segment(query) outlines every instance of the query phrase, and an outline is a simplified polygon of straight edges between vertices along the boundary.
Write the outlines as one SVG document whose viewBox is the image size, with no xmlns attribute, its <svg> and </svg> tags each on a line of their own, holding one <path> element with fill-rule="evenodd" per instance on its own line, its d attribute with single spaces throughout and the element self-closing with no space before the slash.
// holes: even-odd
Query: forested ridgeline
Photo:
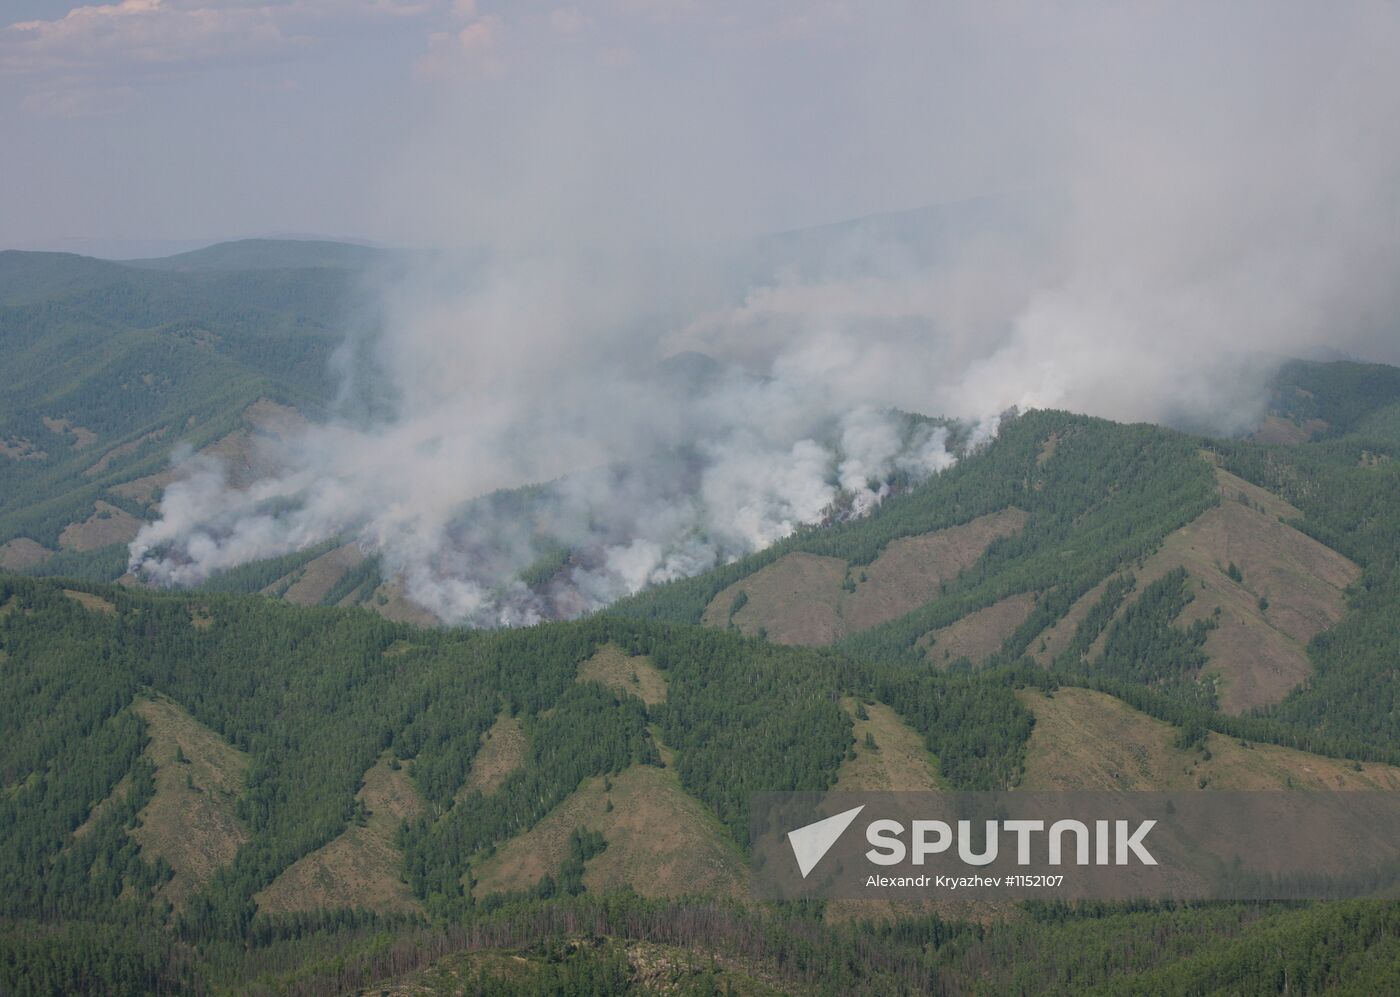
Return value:
<svg viewBox="0 0 1400 997">
<path fill-rule="evenodd" d="M 467 863 L 481 852 L 531 827 L 587 778 L 660 763 L 660 744 L 670 751 L 682 788 L 711 809 L 738 845 L 745 843 L 749 794 L 766 789 L 825 789 L 853 744 L 850 720 L 838 705 L 844 691 L 874 688 L 878 673 L 831 652 L 787 648 L 714 630 L 605 617 L 503 632 L 416 630 L 363 611 L 301 608 L 257 597 L 160 595 L 127 589 L 7 577 L 0 581 L 0 712 L 11 735 L 0 749 L 0 825 L 5 841 L 0 899 L 6 917 L 122 920 L 142 910 L 159 917 L 169 869 L 144 856 L 127 832 L 152 795 L 146 714 L 132 707 L 138 700 L 167 699 L 248 759 L 242 789 L 229 801 L 242 835 L 231 862 L 210 872 L 170 923 L 186 939 L 245 937 L 256 917 L 255 895 L 300 858 L 330 842 L 357 818 L 357 795 L 365 774 L 387 750 L 427 806 L 400 833 L 406 880 L 430 916 L 458 917 L 474 905 Z M 914 684 L 892 681 L 887 692 L 936 746 L 954 786 L 1006 785 L 1017 770 L 1030 720 L 1006 684 L 929 674 Z M 666 701 L 652 704 L 579 678 L 579 665 L 606 643 L 648 659 L 667 683 Z M 478 746 L 501 714 L 518 718 L 529 744 L 525 760 L 489 793 L 463 792 Z"/>
<path fill-rule="evenodd" d="M 874 562 L 895 539 L 948 528 L 1009 507 L 1028 513 L 1019 532 L 995 540 L 926 604 L 889 622 L 847 636 L 835 646 L 855 659 L 925 672 L 927 637 L 1010 598 L 1025 597 L 1030 607 L 986 660 L 939 663 L 949 672 L 1004 672 L 1011 683 L 1081 685 L 1107 692 L 1183 728 L 1192 742 L 1207 729 L 1337 757 L 1400 762 L 1400 728 L 1396 727 L 1395 661 L 1400 660 L 1400 589 L 1391 582 L 1400 534 L 1400 481 L 1391 454 L 1400 455 L 1400 440 L 1355 435 L 1301 446 L 1275 446 L 1192 437 L 1151 426 L 1123 426 L 1064 413 L 1034 411 L 1004 420 L 998 439 L 925 484 L 890 498 L 867 519 L 799 533 L 767 551 L 702 576 L 664 585 L 614 605 L 612 612 L 641 618 L 695 622 L 721 591 L 739 591 L 728 611 L 730 626 L 749 600 L 741 582 L 796 551 L 845 558 L 852 567 Z M 1205 453 L 1238 476 L 1284 497 L 1304 513 L 1287 523 L 1357 562 L 1365 572 L 1340 625 L 1322 626 L 1306 649 L 1305 673 L 1279 702 L 1225 713 L 1217 695 L 1218 670 L 1203 651 L 1220 615 L 1189 612 L 1202 582 L 1179 566 L 1138 583 L 1135 575 L 1172 535 L 1220 503 L 1224 492 Z M 1048 631 L 1076 608 L 1065 646 L 1039 664 L 1032 659 Z M 1244 582 L 1236 567 L 1223 563 L 1205 570 Z M 984 772 L 996 767 L 994 757 L 974 762 Z M 1382 393 L 1369 402 L 1371 413 L 1390 395 Z M 1330 708 L 1345 701 L 1345 720 Z M 1259 597 L 1260 616 L 1270 607 Z"/>
<path fill-rule="evenodd" d="M 189 269 L 157 270 L 56 253 L 0 252 L 0 346 L 4 351 L 8 387 L 0 404 L 0 544 L 23 537 L 27 544 L 3 558 L 14 569 L 52 556 L 45 573 L 112 579 L 124 570 L 123 558 L 101 547 L 123 548 L 126 538 L 106 539 L 97 531 L 63 537 L 64 530 L 112 507 L 138 519 L 147 517 L 177 443 L 203 449 L 245 427 L 244 411 L 263 397 L 310 412 L 319 411 L 336 390 L 330 358 L 358 314 L 366 315 L 358 277 L 375 257 L 331 252 L 324 246 L 272 243 L 259 249 L 284 247 L 281 268 L 264 263 L 237 267 L 235 247 L 225 249 L 226 267 L 186 264 Z"/>
<path fill-rule="evenodd" d="M 908 665 L 925 661 L 920 638 L 1014 595 L 1035 593 L 1033 607 L 1006 641 L 994 664 L 1015 663 L 1040 633 L 1067 613 L 1074 602 L 1122 565 L 1149 554 L 1167 536 L 1219 500 L 1210 467 L 1198 457 L 1198 440 L 1152 426 L 1125 426 L 1062 412 L 1037 411 L 1004 417 L 997 438 L 929 481 L 891 496 L 867 518 L 804 530 L 756 555 L 693 578 L 657 587 L 615 604 L 611 612 L 641 618 L 699 623 L 713 599 L 729 587 L 739 588 L 729 618 L 747 602 L 741 581 L 797 552 L 846 560 L 848 588 L 864 580 L 861 566 L 874 563 L 893 541 L 937 532 L 1011 509 L 1025 513 L 1024 527 L 992 541 L 965 571 L 942 582 L 931 601 L 890 621 L 846 636 L 840 648 L 864 660 Z"/>
<path fill-rule="evenodd" d="M 658 960 L 678 979 L 827 992 L 830 979 L 872 994 L 897 989 L 976 992 L 985 976 L 1004 988 L 1108 987 L 1141 971 L 1160 990 L 1184 981 L 1244 979 L 1257 950 L 1298 949 L 1286 970 L 1296 979 L 1382 972 L 1396 933 L 1392 908 L 1224 909 L 1106 913 L 1091 926 L 1069 911 L 995 928 L 923 919 L 882 926 L 829 926 L 818 910 L 764 911 L 584 894 L 580 872 L 607 842 L 576 833 L 564 863 L 527 895 L 475 896 L 471 860 L 538 823 L 585 779 L 670 761 L 684 789 L 711 809 L 742 847 L 752 791 L 826 788 L 855 745 L 840 696 L 854 692 L 892 705 L 925 738 L 950 786 L 987 789 L 1015 783 L 1033 721 L 1012 688 L 1049 679 L 1044 670 L 941 674 L 929 667 L 866 665 L 838 652 L 781 647 L 718 630 L 609 617 L 502 632 L 418 630 L 357 610 L 301 608 L 262 598 L 154 593 L 6 576 L 0 583 L 0 716 L 11 735 L 0 749 L 4 978 L 12 989 L 184 992 L 225 986 L 274 992 L 330 992 L 447 963 L 501 992 L 545 992 L 567 983 L 606 992 L 652 979 L 637 966 Z M 168 700 L 248 759 L 241 790 L 229 801 L 242 833 L 230 862 L 207 871 L 192 894 L 171 908 L 172 867 L 146 847 L 156 818 L 149 713 L 132 704 Z M 401 873 L 421 907 L 417 914 L 267 914 L 254 898 L 289 867 L 363 820 L 362 782 L 385 752 L 426 805 L 400 828 Z M 579 666 L 606 644 L 644 658 L 665 677 L 666 699 L 651 704 L 579 677 Z M 491 791 L 464 790 L 482 738 L 503 715 L 516 717 L 526 733 L 526 756 Z M 1133 946 L 1133 957 L 1114 960 L 1112 938 Z M 218 792 L 186 776 L 196 793 Z M 515 953 L 497 963 L 487 950 Z"/>
</svg>

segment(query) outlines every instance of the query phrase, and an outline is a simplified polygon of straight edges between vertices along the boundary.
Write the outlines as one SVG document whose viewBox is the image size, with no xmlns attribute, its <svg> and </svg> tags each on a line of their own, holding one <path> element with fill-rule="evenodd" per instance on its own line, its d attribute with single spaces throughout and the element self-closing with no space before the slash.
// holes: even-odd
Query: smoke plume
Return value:
<svg viewBox="0 0 1400 997">
<path fill-rule="evenodd" d="M 333 418 L 267 446 L 260 480 L 235 487 L 215 462 L 191 456 L 132 549 L 132 565 L 157 583 L 192 584 L 230 566 L 343 537 L 375 553 L 412 599 L 447 621 L 512 624 L 588 611 L 651 584 L 692 574 L 770 544 L 803 524 L 868 513 L 888 492 L 945 469 L 1011 406 L 1063 408 L 1224 433 L 1246 432 L 1262 414 L 1265 381 L 1281 357 L 1331 349 L 1399 361 L 1393 316 L 1400 313 L 1400 60 L 1400 15 L 1392 5 L 1276 4 L 913 9 L 900 5 L 717 5 L 614 9 L 557 23 L 497 11 L 437 42 L 422 70 L 436 91 L 417 135 L 389 154 L 375 202 L 407 243 L 476 247 L 427 257 L 376 288 L 380 311 L 341 351 L 345 387 Z M 761 237 L 742 233 L 923 203 L 944 206 Z M 945 426 L 903 412 L 959 419 Z"/>
</svg>

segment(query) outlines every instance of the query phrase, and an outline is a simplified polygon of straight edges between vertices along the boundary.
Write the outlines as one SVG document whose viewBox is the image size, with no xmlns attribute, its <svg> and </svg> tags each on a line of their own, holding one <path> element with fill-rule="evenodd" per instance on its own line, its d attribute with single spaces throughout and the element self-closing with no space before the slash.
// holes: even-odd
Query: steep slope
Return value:
<svg viewBox="0 0 1400 997">
<path fill-rule="evenodd" d="M 1034 609 L 1036 598 L 1035 593 L 1021 593 L 1003 599 L 992 605 L 975 611 L 947 626 L 931 632 L 918 640 L 918 645 L 929 659 L 943 668 L 961 659 L 965 659 L 975 665 L 983 662 L 998 651 L 1006 638 L 1012 636 Z"/>
<path fill-rule="evenodd" d="M 666 678 L 645 655 L 629 655 L 613 642 L 604 645 L 578 667 L 578 682 L 598 682 L 619 694 L 636 696 L 649 707 L 665 702 L 667 694 Z"/>
<path fill-rule="evenodd" d="M 1026 771 L 1019 788 L 1030 790 L 1326 789 L 1331 790 L 1400 789 L 1400 768 L 1376 763 L 1359 764 L 1209 732 L 1199 744 L 1181 746 L 1181 729 L 1143 714 L 1109 695 L 1066 686 L 1049 695 L 1026 689 L 1017 695 L 1037 719 L 1026 753 Z"/>
<path fill-rule="evenodd" d="M 189 715 L 182 707 L 165 697 L 140 698 L 134 707 L 147 723 L 150 740 L 145 756 L 156 767 L 154 796 L 138 816 L 138 826 L 130 831 L 147 860 L 162 859 L 173 869 L 173 878 L 160 890 L 163 897 L 179 907 L 210 880 L 217 870 L 228 865 L 249 834 L 235 813 L 234 802 L 244 788 L 248 758 Z"/>
<path fill-rule="evenodd" d="M 0 253 L 0 332 L 10 386 L 0 404 L 0 544 L 23 538 L 49 551 L 60 551 L 60 536 L 69 529 L 62 555 L 40 569 L 111 580 L 121 573 L 115 547 L 130 536 L 129 520 L 117 531 L 111 524 L 122 517 L 146 518 L 164 483 L 172 449 L 183 443 L 199 449 L 259 423 L 258 412 L 247 413 L 262 398 L 315 410 L 332 394 L 329 358 L 356 297 L 359 268 L 277 268 L 274 243 L 258 269 L 230 265 L 204 270 L 155 271 L 63 254 Z"/>
<path fill-rule="evenodd" d="M 838 771 L 833 791 L 840 792 L 870 791 L 935 791 L 946 786 L 938 774 L 938 761 L 928 750 L 921 735 L 910 727 L 894 710 L 882 703 L 845 697 L 841 706 L 852 717 L 854 745 Z"/>
<path fill-rule="evenodd" d="M 526 736 L 518 718 L 502 714 L 482 736 L 481 743 L 471 762 L 469 776 L 454 798 L 459 802 L 472 792 L 489 795 L 495 792 L 506 778 L 525 764 L 527 743 Z"/>
<path fill-rule="evenodd" d="M 600 891 L 625 886 L 646 897 L 672 897 L 695 894 L 729 898 L 740 897 L 746 891 L 747 871 L 745 858 L 715 818 L 701 803 L 683 791 L 673 770 L 646 765 L 629 767 L 617 775 L 591 778 L 526 833 L 501 843 L 492 855 L 474 868 L 473 896 L 484 897 L 493 893 L 531 890 L 546 876 L 555 876 L 570 854 L 570 836 L 579 829 L 602 833 L 607 848 L 587 861 L 582 881 L 586 889 Z"/>
<path fill-rule="evenodd" d="M 869 565 L 858 566 L 841 559 L 798 552 L 790 553 L 719 592 L 706 609 L 701 620 L 712 627 L 732 625 L 745 634 L 760 634 L 776 642 L 812 646 L 829 644 L 845 636 L 898 618 L 938 597 L 944 585 L 978 560 L 995 540 L 1017 534 L 1025 525 L 1026 513 L 1010 508 L 949 528 L 892 540 Z"/>
<path fill-rule="evenodd" d="M 1117 621 L 1150 584 L 1179 569 L 1187 572 L 1191 601 L 1176 622 L 1183 627 L 1201 619 L 1212 623 L 1203 647 L 1208 663 L 1205 670 L 1215 677 L 1220 706 L 1229 713 L 1277 703 L 1313 671 L 1306 649 L 1313 636 L 1339 622 L 1346 611 L 1345 590 L 1359 578 L 1362 570 L 1347 558 L 1287 524 L 1303 517 L 1300 511 L 1278 497 L 1218 467 L 1214 471 L 1223 502 L 1167 537 L 1155 553 L 1130 567 L 1135 586 L 1112 616 Z M 1051 662 L 1067 647 L 1075 628 L 1103 596 L 1102 584 L 1079 599 L 1066 616 L 1042 634 L 1035 645 L 1039 662 Z M 1100 654 L 1111 628 L 1107 625 L 1083 655 L 1090 665 Z"/>
<path fill-rule="evenodd" d="M 419 816 L 424 806 L 402 766 L 395 767 L 388 756 L 381 758 L 364 776 L 363 785 L 356 795 L 356 815 L 349 828 L 325 846 L 295 862 L 254 898 L 259 910 L 268 913 L 315 910 L 325 908 L 351 908 L 389 912 L 418 911 L 422 908 L 402 878 L 402 855 L 394 841 L 401 822 Z"/>
</svg>

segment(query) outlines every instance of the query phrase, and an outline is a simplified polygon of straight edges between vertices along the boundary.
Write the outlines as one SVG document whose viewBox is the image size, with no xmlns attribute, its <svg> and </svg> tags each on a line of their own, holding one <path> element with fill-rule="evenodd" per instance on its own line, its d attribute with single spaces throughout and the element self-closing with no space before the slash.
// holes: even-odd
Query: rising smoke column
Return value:
<svg viewBox="0 0 1400 997">
<path fill-rule="evenodd" d="M 262 441 L 255 481 L 236 484 L 213 456 L 181 454 L 178 479 L 164 491 L 160 520 L 143 528 L 131 546 L 131 570 L 156 585 L 192 585 L 239 564 L 301 550 L 338 536 L 379 557 L 385 573 L 401 582 L 405 596 L 447 622 L 512 626 L 589 612 L 650 585 L 687 577 L 766 547 L 802 526 L 870 513 L 897 483 L 916 483 L 954 463 L 948 428 L 831 391 L 808 373 L 775 368 L 761 374 L 692 354 L 639 361 L 668 349 L 665 338 L 615 333 L 618 317 L 607 309 L 590 317 L 599 292 L 590 285 L 583 304 L 521 305 L 524 278 L 513 271 L 478 283 L 450 303 L 418 292 L 443 278 L 438 273 L 386 291 L 386 325 L 373 342 L 349 344 L 369 359 L 354 376 L 377 381 L 390 413 L 368 421 L 361 412 Z M 582 285 L 557 280 L 550 289 L 557 296 Z"/>
</svg>

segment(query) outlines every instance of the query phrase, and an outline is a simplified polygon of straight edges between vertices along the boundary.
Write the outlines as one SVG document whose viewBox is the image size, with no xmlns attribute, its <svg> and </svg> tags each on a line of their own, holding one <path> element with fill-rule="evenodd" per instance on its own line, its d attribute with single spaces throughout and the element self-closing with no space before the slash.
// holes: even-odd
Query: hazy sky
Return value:
<svg viewBox="0 0 1400 997">
<path fill-rule="evenodd" d="M 1368 193 L 1379 161 L 1392 168 L 1399 36 L 1395 4 L 969 4 L 624 0 L 571 4 L 458 0 L 129 0 L 79 7 L 66 0 L 5 0 L 0 15 L 0 245 L 35 245 L 65 238 L 192 239 L 284 232 L 353 236 L 399 243 L 543 238 L 562 231 L 594 238 L 705 237 L 786 227 L 991 193 L 1071 185 L 1108 149 L 1131 171 L 1181 170 L 1181 185 L 1255 169 L 1269 156 L 1287 173 L 1301 160 L 1306 182 L 1343 176 L 1346 157 L 1358 153 Z"/>
</svg>

